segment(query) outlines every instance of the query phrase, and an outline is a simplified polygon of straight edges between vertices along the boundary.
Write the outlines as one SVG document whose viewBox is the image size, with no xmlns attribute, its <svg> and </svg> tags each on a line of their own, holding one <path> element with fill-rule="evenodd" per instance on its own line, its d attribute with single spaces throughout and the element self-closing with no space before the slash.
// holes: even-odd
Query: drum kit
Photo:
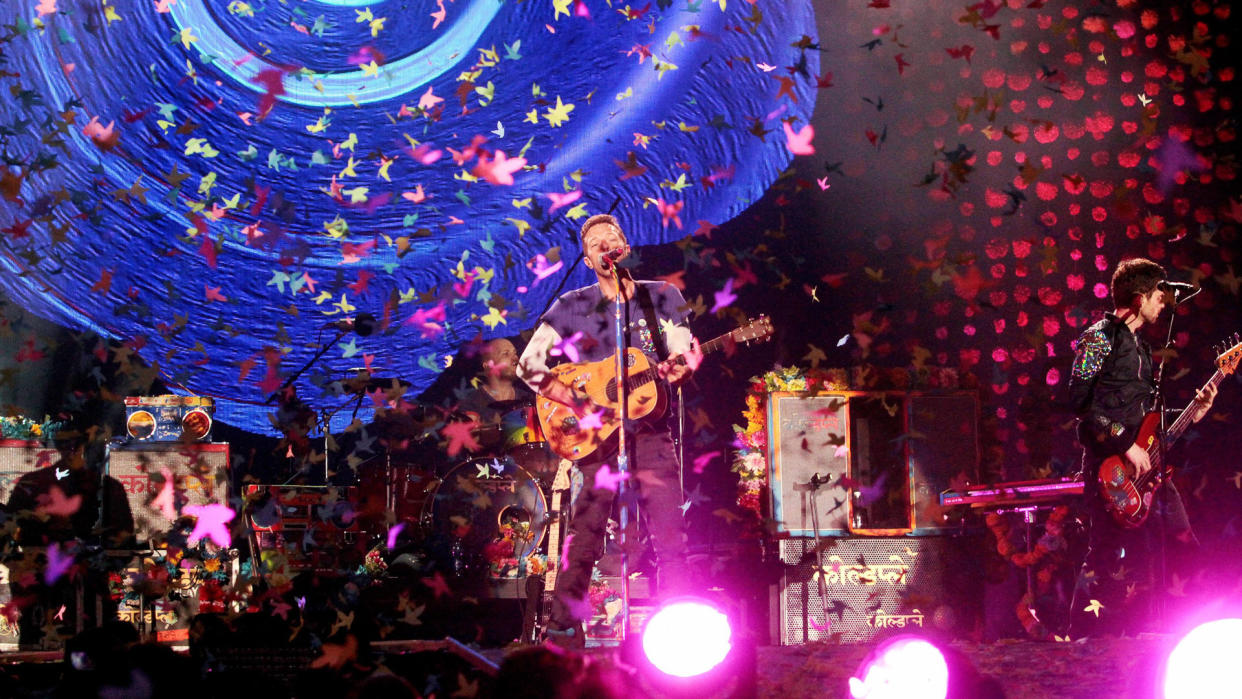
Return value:
<svg viewBox="0 0 1242 699">
<path fill-rule="evenodd" d="M 387 453 L 357 466 L 360 525 L 376 539 L 401 525 L 396 551 L 415 552 L 427 565 L 456 576 L 511 578 L 524 576 L 527 558 L 538 551 L 548 527 L 548 494 L 560 460 L 545 442 L 531 400 L 493 402 L 488 407 L 501 417 L 497 422 L 479 424 L 473 432 L 483 449 L 456 463 L 447 463 L 425 428 L 441 419 L 427 416 L 420 406 L 409 412 L 392 411 L 376 423 L 382 439 L 389 447 Z"/>
</svg>

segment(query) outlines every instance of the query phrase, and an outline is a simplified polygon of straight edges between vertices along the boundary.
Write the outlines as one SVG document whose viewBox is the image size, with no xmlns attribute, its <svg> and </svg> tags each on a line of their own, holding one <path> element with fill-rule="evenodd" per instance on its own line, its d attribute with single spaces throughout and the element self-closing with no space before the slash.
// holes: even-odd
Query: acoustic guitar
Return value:
<svg viewBox="0 0 1242 699">
<path fill-rule="evenodd" d="M 594 362 L 559 365 L 549 370 L 557 380 L 589 396 L 597 408 L 581 418 L 572 407 L 543 396 L 536 398 L 536 412 L 549 446 L 559 456 L 576 461 L 584 459 L 608 443 L 620 426 L 618 395 L 614 357 Z M 626 356 L 627 417 L 632 420 L 663 416 L 666 401 L 665 394 L 656 382 L 664 365 L 686 362 L 684 356 L 678 355 L 653 366 L 643 351 L 630 347 Z M 769 338 L 773 331 L 769 317 L 761 316 L 743 326 L 700 345 L 700 350 L 704 355 L 722 349 Z"/>
<path fill-rule="evenodd" d="M 1162 455 L 1183 433 L 1199 412 L 1197 403 L 1192 401 L 1166 431 L 1162 442 L 1159 437 L 1160 412 L 1147 413 L 1141 422 L 1135 442 L 1149 454 L 1151 468 L 1136 479 L 1134 466 L 1121 455 L 1109 456 L 1100 466 L 1097 473 L 1100 494 L 1107 510 L 1119 524 L 1132 528 L 1141 526 L 1150 514 L 1155 492 L 1172 473 L 1172 468 L 1163 463 Z M 1220 351 L 1215 361 L 1216 371 L 1203 387 L 1218 386 L 1224 378 L 1233 373 L 1242 355 L 1242 345 L 1235 334 L 1233 346 Z"/>
</svg>

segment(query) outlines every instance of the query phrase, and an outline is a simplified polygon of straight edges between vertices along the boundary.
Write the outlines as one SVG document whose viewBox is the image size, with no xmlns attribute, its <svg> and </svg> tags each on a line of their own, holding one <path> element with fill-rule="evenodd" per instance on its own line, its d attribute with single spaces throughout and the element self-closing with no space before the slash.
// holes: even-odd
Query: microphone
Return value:
<svg viewBox="0 0 1242 699">
<path fill-rule="evenodd" d="M 368 336 L 372 334 L 376 325 L 376 319 L 372 314 L 366 313 L 361 313 L 354 317 L 325 323 L 322 327 L 335 329 L 343 333 L 353 332 L 360 336 Z"/>
<path fill-rule="evenodd" d="M 615 263 L 624 257 L 628 251 L 624 246 L 601 253 L 598 259 L 598 263 L 601 269 L 607 271 L 611 269 Z"/>
<path fill-rule="evenodd" d="M 1181 296 L 1197 290 L 1195 286 L 1189 283 L 1175 282 L 1165 280 L 1158 283 L 1159 288 L 1167 292 L 1171 292 L 1176 296 Z"/>
</svg>

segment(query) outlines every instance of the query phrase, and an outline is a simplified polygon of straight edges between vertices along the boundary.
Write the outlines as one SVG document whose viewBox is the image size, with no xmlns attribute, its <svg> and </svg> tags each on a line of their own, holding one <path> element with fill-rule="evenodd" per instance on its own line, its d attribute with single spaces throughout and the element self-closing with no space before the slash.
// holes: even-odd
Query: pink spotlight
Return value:
<svg viewBox="0 0 1242 699">
<path fill-rule="evenodd" d="M 1242 669 L 1238 665 L 1239 649 L 1242 645 L 1242 619 L 1227 618 L 1204 623 L 1194 628 L 1177 643 L 1167 659 L 1164 686 L 1164 698 L 1169 699 L 1180 699 L 1184 697 L 1203 697 L 1226 696 L 1238 691 L 1238 687 L 1242 685 Z"/>
<path fill-rule="evenodd" d="M 662 608 L 647 621 L 642 638 L 642 645 L 645 656 L 658 670 L 672 676 L 685 678 L 700 675 L 714 668 L 725 659 L 731 648 L 731 630 L 727 615 L 702 602 L 686 600 L 674 602 Z"/>
<path fill-rule="evenodd" d="M 862 668 L 862 679 L 854 677 L 849 678 L 850 695 L 855 699 L 945 699 L 948 689 L 948 667 L 945 657 L 937 647 L 924 639 L 912 636 L 899 636 L 891 639 L 876 649 L 871 658 Z"/>
</svg>

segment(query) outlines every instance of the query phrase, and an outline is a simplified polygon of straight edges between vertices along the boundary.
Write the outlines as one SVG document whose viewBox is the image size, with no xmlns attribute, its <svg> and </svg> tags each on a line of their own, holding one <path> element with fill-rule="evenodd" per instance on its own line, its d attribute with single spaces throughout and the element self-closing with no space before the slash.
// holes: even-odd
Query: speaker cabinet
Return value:
<svg viewBox="0 0 1242 699">
<path fill-rule="evenodd" d="M 909 458 L 914 507 L 914 534 L 937 534 L 953 525 L 945 522 L 939 498 L 940 493 L 952 487 L 960 488 L 963 483 L 979 483 L 978 397 L 971 393 L 912 395 L 908 403 Z"/>
<path fill-rule="evenodd" d="M 40 446 L 36 443 L 29 443 L 12 440 L 0 441 L 0 502 L 7 503 L 15 485 L 20 478 L 41 468 L 46 468 L 60 459 L 59 452 L 54 448 Z"/>
<path fill-rule="evenodd" d="M 822 550 L 817 566 L 814 539 L 805 538 L 780 540 L 780 557 L 785 567 L 778 589 L 771 596 L 772 643 L 795 645 L 813 641 L 859 644 L 890 633 L 933 628 L 956 637 L 974 636 L 982 622 L 981 536 L 962 537 L 858 537 L 821 539 Z M 824 583 L 821 597 L 817 570 Z"/>
<path fill-rule="evenodd" d="M 971 393 L 937 393 L 836 391 L 832 392 L 774 392 L 768 395 L 768 459 L 772 512 L 778 534 L 792 537 L 813 536 L 818 528 L 819 536 L 931 534 L 941 533 L 944 526 L 938 495 L 958 479 L 978 480 L 977 398 Z"/>
<path fill-rule="evenodd" d="M 156 501 L 167 483 L 171 483 L 173 502 L 178 513 L 187 505 L 228 504 L 229 482 L 229 445 L 225 443 L 179 443 L 112 448 L 108 453 L 108 476 L 122 485 L 133 518 L 135 538 L 141 544 L 161 545 L 175 524 L 164 514 Z"/>
<path fill-rule="evenodd" d="M 772 513 L 779 533 L 794 536 L 813 536 L 817 525 L 821 535 L 843 535 L 849 533 L 848 504 L 850 493 L 845 481 L 849 471 L 849 432 L 848 393 L 801 393 L 775 392 L 768 395 L 768 457 Z"/>
<path fill-rule="evenodd" d="M 0 650 L 18 650 L 20 640 L 28 649 L 59 648 L 59 642 L 49 639 L 39 627 L 56 612 L 62 602 L 67 609 L 78 610 L 81 589 L 63 584 L 53 588 L 45 588 L 45 594 L 27 605 L 21 622 L 0 613 Z M 61 456 L 56 449 L 31 442 L 16 440 L 1 440 L 0 445 L 0 505 L 7 505 L 20 479 L 30 476 L 23 484 L 36 495 L 46 492 L 45 486 L 56 481 L 51 474 L 32 475 L 57 463 Z M 37 554 L 34 549 L 27 547 L 28 565 L 14 557 L 0 563 L 0 605 L 9 605 L 13 598 L 12 579 L 32 570 L 41 571 L 45 566 L 46 554 Z M 71 635 L 75 630 L 75 617 L 70 614 L 62 626 L 66 634 Z M 31 639 L 31 626 L 38 634 L 39 640 Z M 31 483 L 30 478 L 38 479 L 40 484 Z M 39 555 L 41 563 L 34 563 Z"/>
</svg>

